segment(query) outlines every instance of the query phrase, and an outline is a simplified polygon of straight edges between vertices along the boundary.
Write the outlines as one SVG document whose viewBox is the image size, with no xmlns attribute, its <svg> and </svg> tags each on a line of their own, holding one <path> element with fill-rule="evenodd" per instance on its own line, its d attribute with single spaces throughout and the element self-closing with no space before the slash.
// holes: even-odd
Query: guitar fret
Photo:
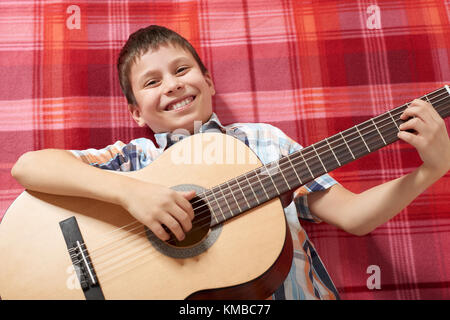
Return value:
<svg viewBox="0 0 450 320">
<path fill-rule="evenodd" d="M 326 140 L 321 140 L 323 141 L 320 141 L 315 144 L 315 148 L 317 152 L 320 156 L 325 172 L 328 172 L 340 166 L 340 162 L 338 160 L 336 155 Z"/>
<path fill-rule="evenodd" d="M 342 137 L 339 135 L 334 135 L 327 140 L 327 144 L 328 143 L 330 148 L 338 161 L 336 162 L 341 166 L 354 159 L 349 151 L 349 148 L 343 141 Z"/>
<path fill-rule="evenodd" d="M 215 207 L 214 209 L 212 203 L 208 198 L 208 196 L 205 196 L 205 199 L 210 208 L 210 210 L 213 216 L 216 221 L 216 223 L 219 223 L 219 220 L 217 219 L 217 215 Z M 220 207 L 216 199 L 217 206 L 218 205 L 217 207 L 220 211 Z M 214 197 L 214 194 L 212 192 L 210 193 L 213 194 Z M 223 214 L 222 215 L 223 217 Z"/>
<path fill-rule="evenodd" d="M 388 113 L 389 117 L 386 117 L 386 121 L 388 121 L 388 123 L 382 126 L 380 126 L 380 131 L 382 134 L 387 144 L 387 145 L 397 140 L 398 140 L 397 133 L 399 132 L 399 128 L 397 122 L 403 120 L 398 119 L 396 122 L 389 111 Z M 401 112 L 402 108 L 399 108 L 395 110 Z"/>
<path fill-rule="evenodd" d="M 311 170 L 302 153 L 301 152 L 299 153 L 301 157 L 302 158 L 304 163 L 305 163 L 307 168 L 311 175 L 311 177 L 315 178 L 314 177 L 314 175 Z"/>
<path fill-rule="evenodd" d="M 354 160 L 355 158 L 355 157 L 352 151 L 346 141 L 343 135 L 342 136 L 342 132 L 340 132 L 340 134 L 345 144 L 349 150 L 353 158 Z"/>
<path fill-rule="evenodd" d="M 372 117 L 372 122 L 375 127 L 377 131 L 384 143 L 384 145 L 387 145 L 386 141 L 385 141 L 383 136 L 379 130 L 375 122 L 374 123 L 374 119 Z"/>
<path fill-rule="evenodd" d="M 303 186 L 303 183 L 300 177 L 298 176 L 297 171 L 291 161 L 290 156 L 292 155 L 289 155 L 285 158 L 287 158 L 291 166 L 291 167 L 295 174 L 297 178 Z"/>
<path fill-rule="evenodd" d="M 302 183 L 303 184 L 310 180 L 314 178 L 314 177 L 308 168 L 308 166 L 305 161 L 305 160 L 302 155 L 304 151 L 304 149 L 302 149 L 290 155 L 289 155 L 292 166 L 294 167 L 297 175 L 298 175 L 299 179 Z M 310 172 L 310 174 L 307 173 Z"/>
<path fill-rule="evenodd" d="M 230 206 L 227 200 L 227 198 L 224 193 L 221 187 L 219 187 L 220 190 L 223 196 L 223 198 L 232 216 L 234 216 L 234 215 Z"/>
<path fill-rule="evenodd" d="M 340 167 L 341 165 L 341 164 L 335 153 L 333 149 L 329 143 L 328 139 L 326 137 L 325 139 L 326 143 L 327 143 L 329 148 L 334 156 L 336 160 L 339 165 Z"/>
<path fill-rule="evenodd" d="M 262 188 L 262 189 L 266 195 L 268 200 L 269 198 L 270 200 L 270 198 L 265 189 L 264 186 L 261 181 L 257 172 L 256 171 L 256 176 Z"/>
<path fill-rule="evenodd" d="M 233 179 L 237 182 L 236 183 L 238 186 L 243 196 L 243 197 L 247 204 L 248 208 L 252 208 L 251 207 L 244 192 L 243 191 L 238 180 L 236 179 L 238 178 Z"/>
<path fill-rule="evenodd" d="M 277 163 L 278 171 L 280 172 L 281 176 L 286 184 L 287 190 L 290 190 L 291 188 L 291 187 L 285 176 L 283 172 L 283 168 L 282 170 L 280 165 L 282 160 L 281 158 Z"/>
<path fill-rule="evenodd" d="M 226 217 L 223 212 L 220 203 L 219 205 L 219 201 L 218 201 L 214 191 L 212 189 L 211 192 L 218 206 L 218 210 L 219 209 L 221 214 L 222 214 L 224 220 L 223 221 L 227 220 L 226 219 Z"/>
<path fill-rule="evenodd" d="M 369 129 L 367 128 L 361 129 L 361 131 L 355 126 L 345 131 L 345 136 L 349 147 L 350 147 L 355 158 L 358 158 L 372 151 L 367 144 L 363 136 L 363 131 Z M 369 136 L 370 138 L 370 133 Z"/>
<path fill-rule="evenodd" d="M 236 199 L 234 195 L 234 193 L 230 185 L 228 180 L 227 183 L 227 184 L 231 194 L 238 207 L 239 211 L 241 212 L 242 210 L 239 204 L 239 203 Z"/>
<path fill-rule="evenodd" d="M 280 171 L 283 178 L 286 183 L 286 184 L 290 190 L 290 186 L 284 175 L 282 170 L 281 169 L 279 164 L 278 166 Z"/>
<path fill-rule="evenodd" d="M 260 203 L 260 202 L 253 188 L 251 183 L 249 181 L 247 177 L 247 175 L 244 175 L 250 188 L 253 193 L 255 198 L 258 203 L 259 205 Z"/>
<path fill-rule="evenodd" d="M 293 169 L 291 165 L 289 163 L 289 159 L 288 161 L 287 156 L 283 156 L 279 161 L 279 166 L 282 174 L 286 183 L 288 189 L 286 190 L 291 190 L 297 186 L 299 182 L 298 178 L 295 177 L 293 173 Z M 280 168 L 285 167 L 282 169 Z"/>
<path fill-rule="evenodd" d="M 371 120 L 363 123 L 362 125 L 366 127 L 361 127 L 359 128 L 362 135 L 364 136 L 366 144 L 369 146 L 370 152 L 371 152 L 385 145 L 383 141 L 383 136 L 376 126 L 375 128 L 375 124 L 376 123 Z M 384 119 L 380 118 L 381 120 L 382 121 L 377 121 L 379 125 L 380 124 L 386 119 Z M 380 126 L 383 128 L 383 125 Z"/>
<path fill-rule="evenodd" d="M 316 154 L 318 159 L 319 159 L 320 162 L 325 172 L 327 171 L 327 170 L 324 165 L 321 159 L 321 158 L 317 152 L 317 149 L 316 151 L 315 147 L 313 143 L 312 147 Z"/>
<path fill-rule="evenodd" d="M 357 125 L 356 127 L 355 125 L 356 130 L 361 138 L 368 151 L 371 152 L 371 151 L 367 144 L 366 143 L 365 139 L 363 137 L 360 132 Z"/>
<path fill-rule="evenodd" d="M 278 194 L 280 194 L 280 193 L 276 185 L 276 184 L 273 179 L 271 174 L 268 170 L 266 165 L 262 166 L 265 168 L 267 173 L 271 180 Z"/>
<path fill-rule="evenodd" d="M 389 111 L 387 112 L 390 117 L 397 128 L 399 132 L 400 131 L 399 127 L 393 117 L 391 113 L 391 111 Z"/>
</svg>

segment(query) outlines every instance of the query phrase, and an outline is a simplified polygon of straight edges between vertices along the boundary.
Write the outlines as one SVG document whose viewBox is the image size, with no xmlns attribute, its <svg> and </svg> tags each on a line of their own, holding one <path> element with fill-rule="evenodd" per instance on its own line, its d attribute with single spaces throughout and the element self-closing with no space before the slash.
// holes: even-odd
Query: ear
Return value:
<svg viewBox="0 0 450 320">
<path fill-rule="evenodd" d="M 215 90 L 213 81 L 211 76 L 209 72 L 208 71 L 204 74 L 205 80 L 211 89 L 212 90 L 211 93 L 212 96 L 215 95 L 216 91 Z"/>
<path fill-rule="evenodd" d="M 145 122 L 141 116 L 141 113 L 138 106 L 133 104 L 128 104 L 128 109 L 131 115 L 137 124 L 141 127 L 145 126 L 146 125 Z"/>
</svg>

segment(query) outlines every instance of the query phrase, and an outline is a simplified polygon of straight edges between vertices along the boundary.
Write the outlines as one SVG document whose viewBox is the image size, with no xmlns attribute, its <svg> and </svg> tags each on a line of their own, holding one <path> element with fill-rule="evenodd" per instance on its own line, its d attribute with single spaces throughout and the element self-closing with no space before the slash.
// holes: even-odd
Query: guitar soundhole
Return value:
<svg viewBox="0 0 450 320">
<path fill-rule="evenodd" d="M 196 196 L 190 201 L 193 205 L 194 211 L 195 216 L 192 222 L 192 229 L 185 234 L 185 240 L 179 241 L 174 235 L 167 227 L 163 226 L 168 233 L 170 234 L 170 238 L 167 243 L 176 247 L 189 247 L 194 245 L 201 241 L 206 237 L 210 230 L 210 225 L 211 219 L 210 212 L 208 206 L 202 198 Z"/>
<path fill-rule="evenodd" d="M 178 191 L 184 191 L 195 190 L 197 195 L 190 201 L 194 209 L 195 218 L 192 222 L 192 228 L 186 235 L 185 239 L 182 241 L 178 241 L 171 231 L 164 226 L 166 230 L 171 236 L 168 241 L 162 241 L 158 238 L 145 226 L 147 237 L 154 247 L 162 253 L 168 256 L 176 258 L 187 258 L 197 256 L 212 246 L 218 238 L 222 229 L 221 223 L 211 228 L 210 229 L 211 219 L 211 213 L 209 207 L 200 195 L 206 190 L 198 185 L 179 185 L 171 188 Z"/>
</svg>

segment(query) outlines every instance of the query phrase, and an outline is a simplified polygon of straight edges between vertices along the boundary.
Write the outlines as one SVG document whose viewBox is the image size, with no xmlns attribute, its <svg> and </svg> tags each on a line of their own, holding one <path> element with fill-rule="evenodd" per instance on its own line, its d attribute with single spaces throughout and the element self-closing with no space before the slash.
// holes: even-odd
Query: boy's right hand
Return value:
<svg viewBox="0 0 450 320">
<path fill-rule="evenodd" d="M 21 156 L 12 168 L 11 173 L 16 180 L 27 189 L 52 194 L 91 198 L 120 205 L 138 220 L 148 227 L 159 238 L 164 241 L 171 238 L 161 225 L 163 224 L 180 240 L 184 239 L 184 233 L 191 229 L 194 212 L 189 200 L 195 196 L 195 191 L 185 192 L 178 192 L 163 186 L 154 184 L 123 175 L 93 167 L 81 161 L 68 151 L 55 149 L 46 149 L 37 151 L 28 152 Z M 110 188 L 104 188 L 105 184 Z"/>
<path fill-rule="evenodd" d="M 126 189 L 121 202 L 123 207 L 138 220 L 149 228 L 157 237 L 163 241 L 169 240 L 170 236 L 161 225 L 165 225 L 176 237 L 181 242 L 185 237 L 185 232 L 191 230 L 194 217 L 194 212 L 192 206 L 189 201 L 195 196 L 195 191 L 183 192 L 179 192 L 163 186 L 138 180 L 134 180 Z"/>
</svg>

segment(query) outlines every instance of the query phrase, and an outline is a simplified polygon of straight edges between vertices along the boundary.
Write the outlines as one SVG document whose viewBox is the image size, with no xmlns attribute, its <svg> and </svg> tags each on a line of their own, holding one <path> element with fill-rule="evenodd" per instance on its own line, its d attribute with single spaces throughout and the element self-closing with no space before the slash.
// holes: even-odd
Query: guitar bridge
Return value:
<svg viewBox="0 0 450 320">
<path fill-rule="evenodd" d="M 77 242 L 73 244 L 71 249 L 68 249 L 69 253 L 78 276 L 79 277 L 81 286 L 83 290 L 88 290 L 89 286 L 93 286 L 97 284 L 97 280 L 96 277 L 95 272 L 92 266 L 92 263 L 88 255 L 87 250 L 84 243 L 80 243 L 80 241 L 75 241 Z"/>
<path fill-rule="evenodd" d="M 86 246 L 84 242 L 77 222 L 75 217 L 72 217 L 60 222 L 60 227 L 64 237 L 68 251 L 82 289 L 87 300 L 103 300 L 104 296 L 100 286 L 91 260 Z"/>
</svg>

